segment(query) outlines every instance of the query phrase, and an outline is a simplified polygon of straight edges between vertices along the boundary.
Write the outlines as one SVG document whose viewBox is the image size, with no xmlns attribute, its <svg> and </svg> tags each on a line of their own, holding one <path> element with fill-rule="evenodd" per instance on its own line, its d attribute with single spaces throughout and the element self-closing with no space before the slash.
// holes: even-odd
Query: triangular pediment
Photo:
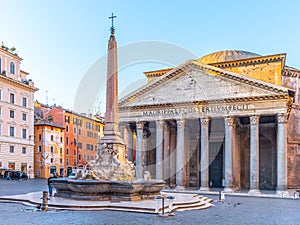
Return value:
<svg viewBox="0 0 300 225">
<path fill-rule="evenodd" d="M 237 99 L 241 100 L 245 98 L 255 99 L 256 98 L 261 98 L 263 99 L 269 96 L 283 96 L 288 95 L 288 89 L 283 87 L 272 84 L 259 80 L 204 64 L 203 63 L 191 60 L 175 68 L 159 78 L 149 83 L 120 100 L 119 105 L 120 108 L 148 106 L 152 105 L 179 104 L 190 102 L 200 102 L 223 101 Z"/>
</svg>

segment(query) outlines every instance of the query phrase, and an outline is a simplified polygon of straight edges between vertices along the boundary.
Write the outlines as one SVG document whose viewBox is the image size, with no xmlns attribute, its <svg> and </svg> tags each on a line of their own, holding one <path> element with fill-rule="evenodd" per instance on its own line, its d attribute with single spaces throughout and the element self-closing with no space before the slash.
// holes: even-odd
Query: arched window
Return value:
<svg viewBox="0 0 300 225">
<path fill-rule="evenodd" d="M 10 65 L 10 72 L 11 74 L 15 74 L 15 66 L 14 62 L 11 62 Z"/>
</svg>

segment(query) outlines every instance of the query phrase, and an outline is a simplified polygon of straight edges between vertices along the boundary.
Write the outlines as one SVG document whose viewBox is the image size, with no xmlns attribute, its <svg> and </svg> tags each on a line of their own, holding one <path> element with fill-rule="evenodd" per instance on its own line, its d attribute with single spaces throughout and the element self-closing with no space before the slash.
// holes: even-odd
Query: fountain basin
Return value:
<svg viewBox="0 0 300 225">
<path fill-rule="evenodd" d="M 60 178 L 56 178 L 51 180 L 52 185 L 57 191 L 55 196 L 68 198 L 80 200 L 102 200 L 125 201 L 132 201 L 139 200 L 152 197 L 160 192 L 165 186 L 165 182 L 161 180 L 139 181 L 118 181 L 96 180 L 84 180 L 72 179 Z"/>
</svg>

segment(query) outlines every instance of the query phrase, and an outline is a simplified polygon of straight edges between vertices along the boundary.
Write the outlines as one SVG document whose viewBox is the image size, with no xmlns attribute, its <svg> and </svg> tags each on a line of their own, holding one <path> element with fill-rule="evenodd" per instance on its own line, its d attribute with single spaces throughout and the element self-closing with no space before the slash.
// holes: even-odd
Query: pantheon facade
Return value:
<svg viewBox="0 0 300 225">
<path fill-rule="evenodd" d="M 137 168 L 137 176 L 142 178 L 145 171 L 150 171 L 153 178 L 165 180 L 167 185 L 172 188 L 183 189 L 191 187 L 207 190 L 214 188 L 222 188 L 226 191 L 233 191 L 241 189 L 248 189 L 250 193 L 258 193 L 262 190 L 276 190 L 280 193 L 288 188 L 300 187 L 300 128 L 299 83 L 300 71 L 286 65 L 286 54 L 278 54 L 263 56 L 253 53 L 244 51 L 228 50 L 210 54 L 194 60 L 189 60 L 176 67 L 154 71 L 144 72 L 148 80 L 147 84 L 119 100 L 119 114 L 123 137 L 127 145 L 127 156 L 129 160 L 134 161 Z"/>
</svg>

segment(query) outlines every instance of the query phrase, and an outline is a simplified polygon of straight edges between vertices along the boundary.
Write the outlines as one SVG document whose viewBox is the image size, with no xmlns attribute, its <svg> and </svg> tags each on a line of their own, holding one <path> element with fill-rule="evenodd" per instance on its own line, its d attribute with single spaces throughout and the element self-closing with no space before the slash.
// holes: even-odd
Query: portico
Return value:
<svg viewBox="0 0 300 225">
<path fill-rule="evenodd" d="M 287 119 L 291 97 L 289 90 L 283 87 L 213 67 L 194 61 L 189 61 L 168 72 L 154 81 L 132 93 L 119 101 L 119 114 L 121 123 L 131 130 L 126 132 L 129 136 L 127 146 L 135 146 L 135 161 L 138 177 L 141 177 L 145 170 L 149 170 L 153 178 L 164 179 L 168 186 L 183 189 L 187 187 L 197 187 L 201 190 L 208 190 L 212 187 L 224 187 L 225 192 L 231 192 L 241 188 L 249 190 L 249 194 L 259 193 L 260 189 L 276 189 L 283 192 L 287 187 L 287 163 L 286 159 L 287 151 Z M 133 151 L 129 147 L 127 155 L 131 156 Z M 272 162 L 266 163 L 271 156 Z"/>
</svg>

